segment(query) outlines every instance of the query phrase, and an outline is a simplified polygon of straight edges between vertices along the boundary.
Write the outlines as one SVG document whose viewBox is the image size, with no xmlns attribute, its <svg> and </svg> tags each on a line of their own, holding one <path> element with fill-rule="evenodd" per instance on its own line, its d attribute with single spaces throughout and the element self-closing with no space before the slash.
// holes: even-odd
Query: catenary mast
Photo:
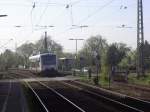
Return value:
<svg viewBox="0 0 150 112">
<path fill-rule="evenodd" d="M 137 9 L 137 75 L 139 76 L 144 75 L 144 55 L 143 51 L 144 43 L 144 34 L 143 19 L 143 4 L 142 0 L 138 0 L 137 6 L 138 4 Z"/>
</svg>

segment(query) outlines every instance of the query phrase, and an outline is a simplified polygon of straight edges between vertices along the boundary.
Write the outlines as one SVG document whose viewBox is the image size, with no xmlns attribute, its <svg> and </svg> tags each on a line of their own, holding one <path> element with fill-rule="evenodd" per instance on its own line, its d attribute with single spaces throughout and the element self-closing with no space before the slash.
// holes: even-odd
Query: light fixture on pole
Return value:
<svg viewBox="0 0 150 112">
<path fill-rule="evenodd" d="M 5 17 L 9 15 L 7 15 L 0 15 L 0 17 Z"/>
</svg>

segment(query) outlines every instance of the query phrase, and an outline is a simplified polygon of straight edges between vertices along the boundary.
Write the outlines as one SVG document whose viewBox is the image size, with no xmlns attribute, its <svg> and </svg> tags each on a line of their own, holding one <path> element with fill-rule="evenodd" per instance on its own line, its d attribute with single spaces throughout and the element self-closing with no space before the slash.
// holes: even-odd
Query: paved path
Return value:
<svg viewBox="0 0 150 112">
<path fill-rule="evenodd" d="M 25 98 L 24 97 L 24 96 L 20 83 L 8 81 L 9 82 L 4 82 L 2 83 L 1 81 L 0 86 L 0 112 L 28 112 L 28 110 Z"/>
</svg>

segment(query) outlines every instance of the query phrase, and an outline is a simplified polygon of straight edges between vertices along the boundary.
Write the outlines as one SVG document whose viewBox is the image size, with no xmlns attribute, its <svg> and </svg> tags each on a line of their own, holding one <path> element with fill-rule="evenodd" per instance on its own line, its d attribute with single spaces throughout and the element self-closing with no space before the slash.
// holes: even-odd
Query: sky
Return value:
<svg viewBox="0 0 150 112">
<path fill-rule="evenodd" d="M 85 40 L 78 41 L 78 51 L 82 48 L 84 44 L 86 39 L 87 39 L 91 36 L 100 35 L 108 41 L 108 43 L 118 42 L 122 42 L 135 49 L 137 40 L 136 39 L 137 31 L 136 33 L 137 21 L 137 0 L 0 0 L 0 14 L 6 14 L 9 16 L 0 18 L 0 53 L 7 49 L 15 50 L 15 47 L 25 43 L 33 42 L 33 43 L 40 39 L 46 30 L 49 36 L 54 40 L 63 46 L 65 52 L 75 52 L 75 41 L 69 40 L 69 38 L 81 38 Z M 150 23 L 150 12 L 149 14 L 150 6 L 150 0 L 143 0 L 144 14 L 144 36 L 146 41 L 147 39 L 150 43 L 150 33 L 149 29 Z M 122 24 L 130 28 L 119 28 Z M 84 27 L 82 28 L 78 26 L 85 26 L 85 25 L 89 27 Z M 53 25 L 55 27 L 49 27 Z"/>
</svg>

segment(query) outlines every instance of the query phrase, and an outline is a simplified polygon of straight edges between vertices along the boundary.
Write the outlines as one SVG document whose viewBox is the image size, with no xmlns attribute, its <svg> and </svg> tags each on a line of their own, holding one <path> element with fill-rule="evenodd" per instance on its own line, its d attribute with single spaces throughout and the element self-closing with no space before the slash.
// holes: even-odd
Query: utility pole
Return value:
<svg viewBox="0 0 150 112">
<path fill-rule="evenodd" d="M 76 64 L 76 69 L 77 67 L 77 51 L 78 41 L 81 40 L 85 40 L 83 39 L 71 38 L 68 40 L 75 40 L 76 44 L 76 58 L 75 56 Z"/>
<path fill-rule="evenodd" d="M 143 5 L 142 0 L 138 0 L 137 7 L 137 73 L 138 77 L 142 75 L 144 75 L 144 55 L 143 51 L 144 41 L 144 35 L 143 20 Z"/>
</svg>

